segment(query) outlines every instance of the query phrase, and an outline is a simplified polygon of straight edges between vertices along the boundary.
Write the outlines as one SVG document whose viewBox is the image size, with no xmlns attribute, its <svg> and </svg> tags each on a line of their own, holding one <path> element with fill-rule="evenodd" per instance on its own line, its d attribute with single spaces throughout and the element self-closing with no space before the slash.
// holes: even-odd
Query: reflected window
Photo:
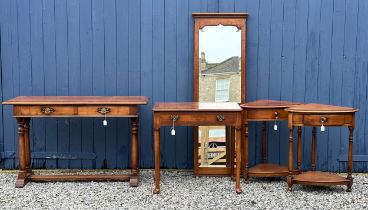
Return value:
<svg viewBox="0 0 368 210">
<path fill-rule="evenodd" d="M 229 101 L 229 94 L 230 80 L 228 79 L 220 79 L 216 80 L 216 88 L 215 101 L 218 102 L 225 102 Z"/>
</svg>

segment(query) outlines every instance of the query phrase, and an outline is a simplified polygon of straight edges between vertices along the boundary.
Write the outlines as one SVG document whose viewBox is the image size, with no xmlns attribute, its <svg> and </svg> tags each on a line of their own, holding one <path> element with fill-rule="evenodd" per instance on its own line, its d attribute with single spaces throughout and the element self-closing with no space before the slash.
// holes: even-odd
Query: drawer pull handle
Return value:
<svg viewBox="0 0 368 210">
<path fill-rule="evenodd" d="M 274 113 L 276 120 L 279 116 L 279 112 L 275 111 Z"/>
<path fill-rule="evenodd" d="M 50 107 L 41 107 L 40 109 L 43 114 L 48 115 L 52 114 L 55 110 L 54 108 Z"/>
<path fill-rule="evenodd" d="M 225 120 L 225 116 L 221 114 L 217 115 L 217 120 L 221 122 L 223 122 Z"/>
<path fill-rule="evenodd" d="M 106 107 L 100 107 L 102 108 L 97 108 L 97 112 L 98 112 L 103 115 L 105 115 L 111 111 L 111 109 Z"/>
<path fill-rule="evenodd" d="M 177 115 L 170 115 L 170 120 L 172 120 L 174 122 L 178 120 L 179 118 L 179 116 Z"/>
<path fill-rule="evenodd" d="M 321 127 L 321 131 L 324 132 L 325 131 L 325 127 L 324 124 L 327 123 L 328 119 L 329 118 L 323 117 L 321 117 L 321 125 L 322 123 Z"/>
<path fill-rule="evenodd" d="M 326 117 L 321 117 L 321 123 L 327 123 L 328 122 L 328 118 Z"/>
<path fill-rule="evenodd" d="M 275 131 L 279 129 L 278 128 L 277 121 L 279 116 L 279 112 L 275 111 L 274 113 L 275 117 L 274 124 L 274 129 Z"/>
</svg>

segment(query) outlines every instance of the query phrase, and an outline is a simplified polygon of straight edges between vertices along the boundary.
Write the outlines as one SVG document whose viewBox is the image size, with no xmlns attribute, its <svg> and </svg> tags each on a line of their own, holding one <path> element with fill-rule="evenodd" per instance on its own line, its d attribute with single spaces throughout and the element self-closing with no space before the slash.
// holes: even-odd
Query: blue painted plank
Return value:
<svg viewBox="0 0 368 210">
<path fill-rule="evenodd" d="M 37 0 L 30 3 L 30 19 L 31 31 L 30 35 L 31 39 L 31 69 L 28 69 L 31 71 L 32 83 L 32 95 L 44 95 L 44 80 L 45 82 L 44 73 L 43 59 L 44 54 L 43 49 L 43 28 L 42 23 L 43 9 L 42 0 Z M 31 144 L 33 148 L 33 151 L 45 151 L 45 119 L 39 119 L 37 120 L 32 120 Z M 33 164 L 33 168 L 39 168 L 43 166 L 46 160 L 34 159 Z"/>
<path fill-rule="evenodd" d="M 78 0 L 68 0 L 67 3 L 67 16 L 68 38 L 68 66 L 69 72 L 68 76 L 69 84 L 69 91 L 68 95 L 81 95 L 81 82 L 80 43 L 80 21 L 79 16 L 80 6 Z M 72 118 L 74 119 L 70 119 L 70 137 L 69 152 L 81 152 L 82 145 L 81 138 L 81 134 L 82 128 L 81 123 L 81 119 L 77 118 Z M 69 168 L 81 168 L 82 164 L 82 160 L 69 160 Z"/>
<path fill-rule="evenodd" d="M 272 1 L 271 4 L 272 11 L 271 14 L 271 24 L 270 50 L 269 62 L 270 70 L 269 77 L 268 87 L 268 98 L 273 99 L 280 100 L 281 96 L 282 69 L 282 59 L 283 37 L 283 11 L 284 1 L 278 2 Z M 278 144 L 278 146 L 273 143 L 281 142 L 280 137 L 280 133 L 286 131 L 284 126 L 281 126 L 283 124 L 280 122 L 280 131 L 270 131 L 270 135 L 272 134 L 273 138 L 269 140 L 272 141 L 270 147 L 280 147 L 275 151 L 279 151 L 278 153 L 279 157 L 277 161 L 284 164 L 286 164 L 280 161 L 285 159 L 281 158 L 287 153 L 284 153 L 284 145 Z M 258 83 L 263 83 L 265 82 L 257 78 Z M 258 94 L 256 98 L 259 98 Z M 257 146 L 261 148 L 261 145 Z M 260 160 L 260 157 L 257 159 Z"/>
<path fill-rule="evenodd" d="M 191 14 L 188 13 L 189 9 L 188 2 L 184 1 L 177 0 L 177 5 L 176 28 L 177 33 L 176 38 L 176 54 L 177 68 L 176 83 L 177 101 L 189 101 L 189 94 L 193 93 L 193 89 L 188 87 L 188 81 L 193 78 L 193 72 L 189 70 L 188 66 L 189 62 L 193 62 L 193 56 L 189 57 L 188 50 L 188 46 L 194 42 L 189 43 L 188 34 L 188 24 L 192 19 Z M 187 149 L 188 141 L 192 141 L 191 140 L 193 136 L 188 136 L 188 129 L 185 127 L 178 127 L 177 131 L 179 135 L 175 138 L 176 144 L 175 151 L 176 167 L 181 168 L 187 168 L 188 159 L 192 159 L 191 157 L 189 158 Z"/>
<path fill-rule="evenodd" d="M 177 89 L 176 85 L 177 71 L 176 55 L 177 51 L 176 39 L 177 35 L 176 24 L 176 20 L 177 6 L 176 1 L 165 1 L 165 28 L 164 33 L 165 39 L 164 43 L 165 49 L 164 59 L 165 57 L 165 70 L 164 74 L 165 90 L 164 88 L 165 101 L 177 101 Z M 178 136 L 171 136 L 169 127 L 164 129 L 164 137 L 162 142 L 164 145 L 164 157 L 171 157 L 169 158 L 165 158 L 164 166 L 168 167 L 176 167 L 176 157 L 175 153 L 176 143 L 178 140 Z"/>
<path fill-rule="evenodd" d="M 367 106 L 368 102 L 367 100 L 368 86 L 366 81 L 368 81 L 368 70 L 367 72 L 368 64 L 368 40 L 365 38 L 368 37 L 368 27 L 366 23 L 367 17 L 368 6 L 368 2 L 360 0 L 359 3 L 358 24 L 358 28 L 357 43 L 359 43 L 357 46 L 356 74 L 355 79 L 356 88 L 355 95 L 356 101 L 356 106 L 359 110 L 356 120 L 357 124 L 354 144 L 360 154 L 368 154 L 368 144 L 365 137 L 368 131 L 367 128 L 367 123 L 368 113 Z M 367 170 L 368 165 L 366 162 L 361 169 L 363 171 Z"/>
<path fill-rule="evenodd" d="M 281 91 L 280 100 L 292 100 L 293 94 L 292 87 L 293 89 L 293 78 L 294 64 L 295 46 L 295 42 L 296 22 L 295 24 L 296 16 L 296 1 L 290 0 L 285 0 L 283 10 L 284 11 L 283 18 L 283 27 L 282 32 L 283 36 L 282 41 L 281 69 Z M 280 125 L 280 132 L 279 149 L 280 147 L 279 155 L 280 159 L 279 162 L 284 165 L 287 165 L 288 161 L 288 138 L 289 134 L 288 131 L 287 122 L 281 122 Z M 297 151 L 296 143 L 294 145 L 294 151 Z M 296 162 L 296 156 L 295 154 L 294 162 Z"/>
<path fill-rule="evenodd" d="M 92 34 L 92 2 L 89 0 L 81 0 L 79 9 L 80 9 L 80 47 L 80 73 L 81 95 L 93 95 L 93 82 L 92 51 L 93 47 Z M 82 152 L 89 153 L 94 152 L 94 148 L 93 123 L 93 119 L 85 118 L 81 120 L 81 136 Z M 94 160 L 83 160 L 82 164 L 82 168 L 94 168 Z"/>
<path fill-rule="evenodd" d="M 358 15 L 358 0 L 353 0 L 345 3 L 346 11 L 345 33 L 344 48 L 343 72 L 342 88 L 342 106 L 354 107 L 356 105 L 354 101 L 354 93 L 355 89 L 354 84 L 355 84 L 354 79 L 356 71 L 356 55 L 357 43 L 356 43 L 358 27 L 357 21 Z M 341 154 L 348 154 L 348 129 L 344 128 L 341 133 Z M 347 164 L 342 164 L 340 170 L 346 171 Z M 359 164 L 354 164 L 354 167 L 358 170 L 363 165 Z M 354 147 L 353 153 L 356 154 L 358 147 Z"/>
<path fill-rule="evenodd" d="M 55 16 L 56 34 L 55 32 L 56 40 L 56 52 L 57 74 L 57 95 L 68 95 L 69 91 L 69 80 L 68 73 L 69 75 L 68 62 L 68 48 L 67 50 L 68 43 L 67 36 L 68 38 L 67 25 L 67 4 L 66 0 L 55 0 Z M 58 152 L 69 152 L 69 119 L 58 119 L 58 136 L 57 138 Z M 69 160 L 57 160 L 57 168 L 69 168 Z"/>
<path fill-rule="evenodd" d="M 144 75 L 141 79 L 141 95 L 147 96 L 149 100 L 148 104 L 140 107 L 139 131 L 140 157 L 140 163 L 141 167 L 146 168 L 150 167 L 154 164 L 153 161 L 153 141 L 151 140 L 153 132 L 152 122 L 153 122 L 152 112 L 153 100 L 152 102 L 153 92 L 153 70 L 152 72 L 153 64 L 153 21 L 153 0 L 146 0 L 142 1 L 141 8 L 141 34 L 142 32 L 141 41 L 141 74 Z"/>
<path fill-rule="evenodd" d="M 318 103 L 328 104 L 330 99 L 329 93 L 331 68 L 332 29 L 333 7 L 333 0 L 327 0 L 322 2 L 321 7 L 320 27 L 320 31 L 319 64 L 318 74 L 317 89 L 317 99 Z M 328 169 L 328 146 L 334 143 L 335 141 L 334 139 L 330 139 L 329 136 L 330 130 L 328 129 L 324 132 L 319 132 L 317 139 L 317 168 L 321 168 Z"/>
<path fill-rule="evenodd" d="M 188 70 L 189 68 L 188 74 L 188 78 L 187 87 L 191 87 L 192 89 L 189 90 L 188 94 L 188 100 L 193 102 L 194 98 L 194 92 L 193 87 L 194 77 L 194 59 L 193 61 L 194 53 L 194 20 L 191 14 L 195 12 L 200 12 L 201 4 L 200 6 L 199 1 L 189 1 L 188 10 L 189 15 L 190 15 L 189 19 L 188 32 L 188 49 Z M 187 149 L 186 147 L 188 160 L 187 164 L 187 168 L 193 168 L 194 160 L 194 143 L 193 139 L 194 135 L 194 129 L 192 128 L 188 128 L 187 136 L 189 140 L 188 139 Z"/>
<path fill-rule="evenodd" d="M 334 2 L 332 38 L 332 46 L 331 69 L 330 80 L 335 82 L 331 82 L 330 91 L 330 99 L 329 103 L 335 105 L 341 105 L 342 101 L 341 89 L 342 85 L 342 78 L 344 49 L 344 36 L 345 14 L 345 0 L 335 0 Z M 330 133 L 329 137 L 331 141 L 335 140 L 335 143 L 329 145 L 328 150 L 329 158 L 328 169 L 332 171 L 339 171 L 339 164 L 336 160 L 340 154 L 340 150 L 341 128 L 329 128 Z"/>
<path fill-rule="evenodd" d="M 3 101 L 12 98 L 15 94 L 19 94 L 17 87 L 14 87 L 13 80 L 14 75 L 12 71 L 19 72 L 18 59 L 19 58 L 18 53 L 16 49 L 18 48 L 17 44 L 19 39 L 17 31 L 18 26 L 15 21 L 17 13 L 16 1 L 3 1 L 2 4 L 3 7 L 1 17 L 2 15 L 3 20 L 1 24 L 1 43 L 2 79 Z M 3 106 L 3 121 L 8 123 L 2 123 L 4 131 L 4 143 L 2 147 L 4 151 L 17 151 L 16 137 L 17 137 L 15 120 L 12 116 L 12 108 L 9 106 Z M 13 168 L 18 166 L 18 160 L 9 159 L 4 161 L 2 164 L 3 167 L 8 169 Z M 16 81 L 19 77 L 15 79 Z"/>
<path fill-rule="evenodd" d="M 105 45 L 104 40 L 105 39 L 104 34 L 104 6 L 103 1 L 93 0 L 92 3 L 92 17 L 93 39 L 93 95 L 105 95 L 105 69 L 104 65 L 105 61 L 104 50 Z M 94 121 L 94 131 L 93 129 L 94 137 L 94 150 L 97 156 L 96 159 L 96 168 L 103 168 L 106 166 L 104 164 L 106 160 L 106 130 L 102 124 L 102 119 L 97 117 Z"/>
<path fill-rule="evenodd" d="M 56 59 L 55 42 L 56 44 L 55 35 L 56 28 L 55 23 L 55 9 L 54 11 L 55 2 L 53 1 L 44 0 L 43 3 L 43 47 L 44 55 L 47 55 L 47 59 L 43 59 L 44 71 L 44 84 L 45 88 L 44 91 L 45 95 L 56 95 L 57 91 L 57 85 Z M 45 119 L 45 151 L 56 152 L 57 150 L 57 121 L 54 119 Z M 46 168 L 57 168 L 56 160 L 46 160 L 45 165 Z"/>
<path fill-rule="evenodd" d="M 111 96 L 117 94 L 117 76 L 116 43 L 116 9 L 115 0 L 104 0 L 104 14 L 105 36 L 105 81 L 105 95 Z M 117 122 L 116 118 L 108 119 L 108 125 L 106 128 L 106 150 L 107 168 L 117 168 L 117 153 L 115 149 L 117 145 Z"/>
<path fill-rule="evenodd" d="M 218 0 L 219 2 L 218 1 L 219 7 L 219 12 L 234 12 L 235 8 L 235 5 L 234 0 Z"/>
<path fill-rule="evenodd" d="M 0 79 L 0 98 L 2 103 L 3 101 L 3 95 L 2 76 L 2 50 L 3 50 L 1 42 L 2 41 L 1 36 L 2 38 L 2 28 L 4 24 L 3 21 L 5 17 L 4 16 L 5 12 L 3 11 L 6 6 L 4 3 L 6 1 L 1 1 L 0 4 Z M 3 123 L 2 124 L 0 127 L 0 152 L 3 152 L 4 150 L 4 140 Z M 1 122 L 4 122 L 3 119 L 3 107 L 4 106 L 0 105 L 0 118 Z M 4 162 L 0 157 L 0 168 L 3 168 L 3 164 Z"/>
<path fill-rule="evenodd" d="M 247 101 L 253 101 L 257 99 L 256 91 L 257 81 L 258 58 L 259 28 L 259 7 L 260 1 L 248 1 L 247 4 L 247 10 L 250 14 L 247 21 L 247 53 L 246 51 L 247 57 L 246 67 L 247 71 L 246 83 L 247 97 Z M 260 137 L 259 132 L 261 127 L 257 126 L 256 128 L 256 123 L 249 123 L 249 162 L 250 166 L 255 164 L 256 154 L 259 154 L 259 148 L 256 152 L 256 141 L 259 141 Z"/>
<path fill-rule="evenodd" d="M 119 11 L 116 13 L 117 19 L 117 60 L 117 95 L 129 95 L 129 70 L 128 66 L 129 62 L 129 42 L 128 38 L 129 32 L 128 28 L 129 24 L 129 8 L 124 1 L 116 1 L 116 11 Z M 118 128 L 117 136 L 118 140 L 117 145 L 117 155 L 118 153 L 117 162 L 117 168 L 126 168 L 129 166 L 130 154 L 130 140 L 127 133 L 130 133 L 130 127 L 129 129 L 128 119 L 118 119 L 117 125 L 119 129 Z"/>
<path fill-rule="evenodd" d="M 210 12 L 219 12 L 219 0 L 211 0 L 207 1 L 207 11 Z"/>
</svg>

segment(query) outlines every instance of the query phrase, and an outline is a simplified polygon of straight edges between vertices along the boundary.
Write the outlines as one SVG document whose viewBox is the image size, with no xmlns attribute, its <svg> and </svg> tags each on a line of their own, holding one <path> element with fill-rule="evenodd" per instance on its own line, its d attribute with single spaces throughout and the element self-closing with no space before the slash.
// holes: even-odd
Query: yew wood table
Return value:
<svg viewBox="0 0 368 210">
<path fill-rule="evenodd" d="M 287 108 L 288 114 L 289 142 L 289 153 L 288 166 L 289 174 L 287 178 L 288 186 L 288 190 L 292 192 L 292 185 L 294 184 L 327 186 L 332 185 L 347 185 L 347 191 L 350 192 L 353 183 L 352 172 L 352 163 L 353 141 L 353 132 L 355 124 L 355 114 L 358 110 L 353 108 L 319 104 L 304 104 L 302 105 L 298 105 Z M 347 126 L 349 130 L 348 147 L 348 165 L 347 170 L 348 174 L 346 178 L 330 173 L 316 171 L 316 161 L 317 155 L 316 151 L 317 147 L 316 140 L 316 126 L 320 126 L 322 132 L 324 131 L 326 126 Z M 304 172 L 298 175 L 292 175 L 293 165 L 293 132 L 294 126 L 312 126 L 312 142 L 311 171 Z"/>
<path fill-rule="evenodd" d="M 258 100 L 250 102 L 240 105 L 243 109 L 243 122 L 245 131 L 243 136 L 245 140 L 244 139 L 243 150 L 244 150 L 243 161 L 245 166 L 245 170 L 243 176 L 247 182 L 249 177 L 279 177 L 288 175 L 288 166 L 282 166 L 277 164 L 267 163 L 266 141 L 267 137 L 266 132 L 266 122 L 275 122 L 274 126 L 274 130 L 277 130 L 277 121 L 284 120 L 288 120 L 288 113 L 284 109 L 294 105 L 301 104 L 297 102 L 284 101 L 270 100 Z M 258 122 L 256 121 L 262 122 L 262 143 L 261 141 L 262 149 L 262 163 L 258 164 L 253 167 L 249 169 L 248 166 L 248 123 L 253 121 Z M 298 155 L 298 166 L 300 170 L 301 155 Z M 300 144 L 300 140 L 298 140 L 298 154 L 300 154 Z M 298 127 L 298 132 L 300 136 L 301 131 L 301 127 Z"/>
<path fill-rule="evenodd" d="M 236 103 L 214 103 L 192 102 L 170 103 L 156 103 L 153 109 L 154 115 L 154 148 L 155 170 L 155 186 L 154 193 L 157 194 L 160 192 L 160 126 L 217 126 L 221 125 L 228 126 L 232 126 L 235 128 L 236 146 L 236 167 L 241 161 L 241 129 L 242 125 L 241 120 L 242 115 L 240 106 Z M 236 168 L 236 192 L 241 193 L 242 191 L 240 187 L 240 166 Z"/>
<path fill-rule="evenodd" d="M 137 186 L 139 173 L 138 164 L 138 114 L 139 112 L 138 105 L 142 105 L 147 104 L 148 99 L 144 96 L 53 96 L 20 96 L 2 103 L 4 104 L 13 105 L 13 116 L 16 117 L 18 125 L 19 159 L 19 170 L 18 177 L 16 181 L 16 187 L 24 187 L 30 181 L 36 181 L 40 182 L 51 181 L 130 181 L 130 186 Z M 42 118 L 49 117 L 53 118 L 62 117 L 127 117 L 131 118 L 131 174 L 121 175 L 37 175 L 33 174 L 31 164 L 30 137 L 30 118 Z"/>
</svg>

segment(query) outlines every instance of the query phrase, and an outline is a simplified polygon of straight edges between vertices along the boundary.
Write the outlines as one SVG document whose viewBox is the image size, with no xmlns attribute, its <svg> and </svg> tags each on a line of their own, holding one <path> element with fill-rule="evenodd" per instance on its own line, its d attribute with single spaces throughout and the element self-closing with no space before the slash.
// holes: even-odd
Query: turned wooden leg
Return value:
<svg viewBox="0 0 368 210">
<path fill-rule="evenodd" d="M 262 122 L 262 146 L 261 144 L 262 150 L 262 162 L 265 163 L 267 158 L 266 157 L 266 144 L 267 146 L 266 137 L 267 139 L 266 134 L 266 122 Z"/>
<path fill-rule="evenodd" d="M 236 177 L 235 175 L 236 183 L 236 193 L 242 193 L 242 191 L 240 185 L 240 180 L 241 166 L 240 168 L 241 162 L 241 142 L 242 144 L 241 137 L 241 128 L 237 128 L 235 129 L 236 135 Z"/>
<path fill-rule="evenodd" d="M 160 130 L 159 128 L 155 128 L 154 133 L 154 151 L 155 169 L 155 188 L 153 192 L 155 194 L 159 194 L 160 192 Z"/>
<path fill-rule="evenodd" d="M 138 179 L 139 171 L 138 167 L 139 157 L 139 151 L 138 132 L 138 118 L 134 117 L 135 118 L 131 118 L 131 169 L 130 186 L 133 187 L 137 187 L 138 185 Z"/>
<path fill-rule="evenodd" d="M 298 132 L 297 147 L 297 167 L 298 171 L 302 172 L 301 171 L 301 167 L 302 157 L 301 147 L 302 143 L 302 136 L 301 138 L 302 131 L 301 126 L 298 126 Z"/>
<path fill-rule="evenodd" d="M 236 128 L 234 127 L 230 127 L 230 142 L 229 146 L 230 146 L 229 152 L 231 153 L 227 153 L 226 156 L 229 154 L 230 158 L 231 177 L 232 180 L 234 180 L 235 175 L 234 160 L 238 155 L 238 153 L 237 152 L 235 156 L 235 150 L 236 150 L 235 146 L 236 136 Z M 238 166 L 240 166 L 239 164 Z"/>
<path fill-rule="evenodd" d="M 311 161 L 311 165 L 312 171 L 315 171 L 316 169 L 316 127 L 313 127 L 312 130 L 312 148 Z"/>
<path fill-rule="evenodd" d="M 292 191 L 292 183 L 293 165 L 293 131 L 294 127 L 292 125 L 290 129 L 289 127 L 289 149 L 288 166 L 288 171 L 289 171 L 287 179 L 288 185 L 288 191 Z"/>
<path fill-rule="evenodd" d="M 16 181 L 15 186 L 18 188 L 22 188 L 27 184 L 28 180 L 29 182 L 26 168 L 27 162 L 26 158 L 25 137 L 25 131 L 24 126 L 25 128 L 25 119 L 23 118 L 15 118 L 17 119 L 18 127 L 18 133 L 19 153 L 19 168 L 18 177 Z"/>
<path fill-rule="evenodd" d="M 27 175 L 32 175 L 31 158 L 30 140 L 30 118 L 24 118 L 24 137 L 25 149 L 26 165 L 26 169 Z"/>
<path fill-rule="evenodd" d="M 352 172 L 352 168 L 353 164 L 352 162 L 353 144 L 353 135 L 354 127 L 350 126 L 349 127 L 349 138 L 348 155 L 348 166 L 347 171 L 348 173 L 347 180 L 348 178 L 350 182 L 349 183 L 347 186 L 347 192 L 351 192 L 351 188 L 353 183 Z"/>
<path fill-rule="evenodd" d="M 247 165 L 249 165 L 248 161 L 249 163 L 248 155 L 249 157 L 248 148 L 248 124 L 245 124 L 244 131 L 245 129 L 244 136 L 245 138 L 244 143 L 244 147 L 243 145 L 244 150 L 243 155 L 244 153 L 244 165 L 245 169 L 243 174 L 244 180 L 245 180 L 247 184 L 248 182 L 249 175 L 248 177 L 249 170 L 249 166 Z"/>
</svg>

